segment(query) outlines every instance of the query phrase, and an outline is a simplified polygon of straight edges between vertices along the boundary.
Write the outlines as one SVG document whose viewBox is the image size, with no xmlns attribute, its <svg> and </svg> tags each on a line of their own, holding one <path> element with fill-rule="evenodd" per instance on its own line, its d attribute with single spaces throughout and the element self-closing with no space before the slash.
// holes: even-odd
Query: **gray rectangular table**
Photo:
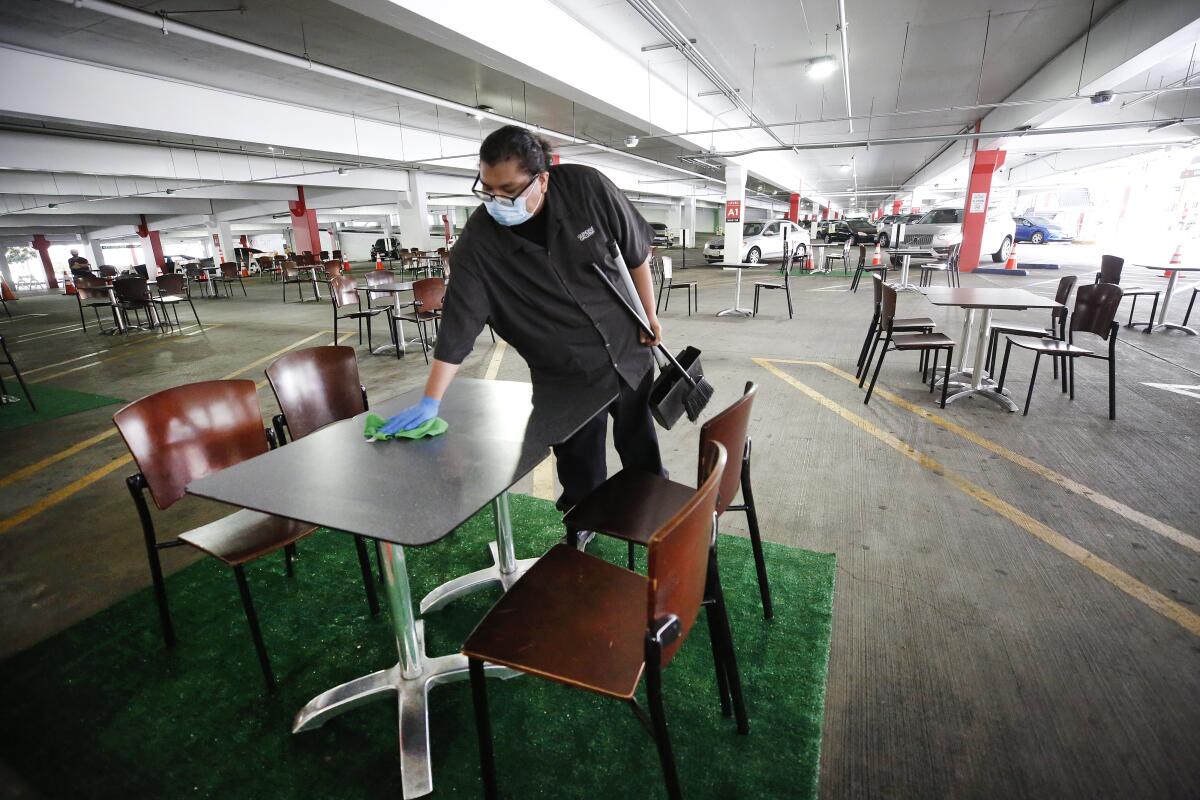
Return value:
<svg viewBox="0 0 1200 800">
<path fill-rule="evenodd" d="M 978 395 L 988 398 L 1010 411 L 1015 411 L 1018 407 L 1004 392 L 998 391 L 984 367 L 992 309 L 1016 310 L 1061 308 L 1062 304 L 1024 289 L 984 288 L 928 288 L 921 290 L 932 304 L 939 306 L 956 306 L 966 310 L 962 338 L 959 344 L 959 370 L 951 376 L 951 382 L 961 387 L 947 398 L 947 405 L 966 396 Z M 981 311 L 976 338 L 976 349 L 973 369 L 965 369 L 965 360 L 968 354 L 972 322 L 977 309 Z M 970 378 L 969 384 L 962 378 Z"/>
<path fill-rule="evenodd" d="M 730 316 L 739 315 L 744 317 L 748 317 L 752 316 L 752 311 L 740 308 L 740 298 L 742 282 L 742 270 L 762 266 L 758 263 L 741 262 L 743 263 L 727 264 L 723 263 L 719 265 L 726 271 L 731 270 L 736 270 L 735 295 L 735 302 L 733 307 L 719 311 L 715 316 Z"/>
<path fill-rule="evenodd" d="M 1145 332 L 1149 333 L 1158 328 L 1163 328 L 1179 330 L 1191 335 L 1198 335 L 1196 330 L 1181 324 L 1166 323 L 1166 315 L 1172 299 L 1179 274 L 1183 272 L 1200 272 L 1200 266 L 1183 267 L 1178 265 L 1160 265 L 1136 264 L 1133 266 L 1154 270 L 1162 270 L 1170 272 L 1168 283 L 1161 305 L 1161 310 L 1157 324 L 1152 318 L 1146 326 Z"/>
<path fill-rule="evenodd" d="M 536 559 L 515 560 L 507 490 L 547 456 L 550 445 L 564 441 L 616 398 L 616 385 L 537 388 L 528 384 L 458 378 L 446 393 L 439 414 L 450 426 L 444 436 L 416 441 L 366 442 L 362 436 L 365 414 L 328 426 L 308 436 L 188 485 L 191 494 L 380 540 L 383 546 L 386 593 L 399 655 L 397 664 L 326 690 L 297 713 L 292 732 L 312 730 L 332 718 L 373 699 L 397 695 L 403 798 L 417 797 L 433 791 L 427 706 L 430 687 L 467 678 L 467 660 L 458 653 L 432 657 L 424 651 L 423 622 L 415 618 L 403 547 L 431 544 L 446 536 L 491 502 L 495 509 L 496 541 L 491 547 L 493 566 L 437 587 L 422 603 L 422 612 L 433 611 L 460 596 L 498 582 L 506 591 Z M 379 405 L 373 412 L 386 417 L 417 402 L 422 392 L 416 389 Z M 355 475 L 354 481 L 328 481 L 330 475 Z M 494 667 L 489 674 L 509 678 L 512 672 Z"/>
</svg>

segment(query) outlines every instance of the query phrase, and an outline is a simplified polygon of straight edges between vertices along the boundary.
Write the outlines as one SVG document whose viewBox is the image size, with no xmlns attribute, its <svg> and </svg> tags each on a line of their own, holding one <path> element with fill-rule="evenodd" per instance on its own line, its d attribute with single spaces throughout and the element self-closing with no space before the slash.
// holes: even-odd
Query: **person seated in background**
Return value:
<svg viewBox="0 0 1200 800">
<path fill-rule="evenodd" d="M 79 255 L 78 249 L 71 249 L 68 261 L 68 266 L 74 276 L 82 275 L 89 276 L 93 275 L 90 268 L 90 262 L 85 258 Z"/>
</svg>

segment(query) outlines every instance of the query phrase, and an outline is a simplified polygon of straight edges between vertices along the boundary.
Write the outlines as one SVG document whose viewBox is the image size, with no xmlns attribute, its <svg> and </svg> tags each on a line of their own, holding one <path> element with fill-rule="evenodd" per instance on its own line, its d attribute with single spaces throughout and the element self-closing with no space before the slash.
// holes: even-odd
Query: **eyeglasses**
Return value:
<svg viewBox="0 0 1200 800">
<path fill-rule="evenodd" d="M 478 173 L 472 187 L 472 194 L 484 202 L 496 202 L 498 205 L 510 207 L 515 206 L 518 200 L 522 200 L 537 180 L 540 174 L 534 176 L 531 180 L 517 195 L 512 197 L 502 195 L 498 195 L 478 188 L 482 177 Z"/>
</svg>

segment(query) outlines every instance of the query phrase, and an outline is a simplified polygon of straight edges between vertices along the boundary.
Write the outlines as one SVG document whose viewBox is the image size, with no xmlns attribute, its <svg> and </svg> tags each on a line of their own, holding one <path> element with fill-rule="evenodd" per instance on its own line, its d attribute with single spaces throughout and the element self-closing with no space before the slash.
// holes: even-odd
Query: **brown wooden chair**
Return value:
<svg viewBox="0 0 1200 800">
<path fill-rule="evenodd" d="M 331 423 L 353 417 L 368 410 L 367 391 L 360 381 L 354 348 L 334 345 L 296 350 L 279 358 L 267 368 L 266 375 L 282 412 L 271 420 L 278 444 L 285 445 L 289 441 L 301 438 Z M 356 535 L 356 546 L 363 578 L 372 615 L 377 614 L 379 609 L 364 538 Z M 377 539 L 374 544 L 382 582 L 383 578 L 383 561 Z"/>
<path fill-rule="evenodd" d="M 90 276 L 77 275 L 73 278 L 76 289 L 76 297 L 80 314 L 82 331 L 87 332 L 84 309 L 89 308 L 93 310 L 98 326 L 102 333 L 111 333 L 116 331 L 118 323 L 117 316 L 119 312 L 112 296 L 109 285 L 103 278 Z M 114 328 L 106 330 L 103 326 L 98 310 L 101 306 L 107 308 L 111 311 L 114 321 Z"/>
<path fill-rule="evenodd" d="M 1122 298 L 1133 297 L 1126 327 L 1133 327 L 1139 323 L 1134 323 L 1133 318 L 1138 296 L 1153 296 L 1152 308 L 1149 320 L 1145 324 L 1148 332 L 1152 329 L 1161 294 L 1159 290 L 1145 289 L 1139 286 L 1122 286 Z M 1102 255 L 1100 271 L 1095 275 L 1097 284 L 1113 284 L 1120 285 L 1123 271 L 1124 259 L 1120 257 L 1111 255 Z"/>
<path fill-rule="evenodd" d="M 142 398 L 116 412 L 113 419 L 140 471 L 126 479 L 140 518 L 164 639 L 169 647 L 175 642 L 158 550 L 188 544 L 228 564 L 234 572 L 259 662 L 268 688 L 273 690 L 276 684 L 244 571 L 244 564 L 285 547 L 287 572 L 292 573 L 290 546 L 316 529 L 314 525 L 243 509 L 168 541 L 159 541 L 144 493 L 147 489 L 159 510 L 166 510 L 183 497 L 188 483 L 266 452 L 274 442 L 274 434 L 263 427 L 255 383 L 249 380 L 206 381 L 172 388 Z"/>
<path fill-rule="evenodd" d="M 1114 320 L 1122 298 L 1122 289 L 1113 283 L 1101 282 L 1094 285 L 1080 287 L 1076 294 L 1076 303 L 1067 328 L 1066 340 L 1025 337 L 1008 337 L 1001 371 L 997 386 L 998 391 L 1003 389 L 1010 354 L 1013 345 L 1036 353 L 1023 414 L 1028 414 L 1039 362 L 1042 355 L 1065 359 L 1062 373 L 1063 391 L 1069 391 L 1070 400 L 1074 400 L 1074 365 L 1077 358 L 1085 357 L 1108 361 L 1109 383 L 1109 419 L 1116 420 L 1116 341 L 1120 325 Z M 1108 343 L 1107 355 L 1100 355 L 1094 351 L 1074 344 L 1074 334 L 1078 332 L 1094 334 Z"/>
<path fill-rule="evenodd" d="M 851 250 L 853 245 L 852 239 L 849 238 L 844 241 L 841 251 L 832 251 L 832 248 L 826 248 L 824 263 L 826 269 L 832 270 L 830 262 L 840 260 L 843 264 L 843 273 L 848 275 L 849 271 L 848 267 L 849 263 Z"/>
<path fill-rule="evenodd" d="M 329 280 L 329 288 L 333 310 L 333 327 L 334 341 L 336 342 L 338 334 L 338 321 L 342 319 L 356 320 L 358 324 L 358 342 L 362 342 L 363 319 L 366 320 L 368 349 L 373 349 L 372 332 L 372 319 L 389 309 L 381 309 L 364 308 L 354 277 L 342 275 Z M 358 310 L 345 311 L 349 307 L 354 307 Z"/>
<path fill-rule="evenodd" d="M 946 350 L 947 356 L 940 407 L 945 408 L 951 364 L 955 342 L 942 333 L 916 333 L 895 335 L 895 315 L 897 296 L 896 290 L 880 281 L 882 293 L 879 328 L 884 334 L 873 343 L 860 377 L 859 386 L 862 387 L 877 349 L 879 349 L 879 358 L 864 399 L 864 404 L 868 404 L 889 347 L 899 351 L 920 351 L 923 357 L 923 378 L 926 353 L 934 354 L 930 380 L 930 393 L 934 388 L 940 352 Z M 882 343 L 882 348 L 877 347 Z"/>
<path fill-rule="evenodd" d="M 867 362 L 867 356 L 873 342 L 883 337 L 884 332 L 880 324 L 881 310 L 883 295 L 884 280 L 882 276 L 872 274 L 874 299 L 874 309 L 872 319 L 862 346 L 857 364 L 856 376 L 861 378 L 864 373 Z M 893 331 L 898 332 L 904 332 L 933 333 L 935 326 L 934 322 L 929 317 L 913 317 L 893 319 Z M 923 355 L 920 369 L 925 370 L 925 360 Z"/>
<path fill-rule="evenodd" d="M 790 251 L 785 254 L 782 269 L 782 282 L 777 283 L 773 282 L 761 281 L 754 283 L 753 314 L 756 318 L 759 309 L 760 293 L 766 291 L 782 290 L 785 294 L 788 309 L 789 319 L 793 319 L 793 305 L 790 288 L 790 273 L 792 266 L 793 255 Z M 785 244 L 785 249 L 791 246 Z"/>
<path fill-rule="evenodd" d="M 850 288 L 850 292 L 856 292 L 859 286 L 862 277 L 864 273 L 869 273 L 873 274 L 878 273 L 882 280 L 886 283 L 889 266 L 888 259 L 883 259 L 879 265 L 867 265 L 864 258 L 859 260 Z"/>
<path fill-rule="evenodd" d="M 11 370 L 27 400 L 32 411 L 37 411 L 36 405 L 16 363 L 8 348 L 4 335 L 0 333 L 0 351 L 3 355 L 3 359 L 0 363 L 0 366 L 6 366 Z M 5 399 L 7 394 L 2 377 L 0 377 L 0 398 L 5 403 L 9 402 Z"/>
<path fill-rule="evenodd" d="M 259 268 L 260 274 L 269 275 L 273 280 L 277 279 L 279 268 L 279 262 L 273 259 L 269 256 L 260 256 L 255 259 Z"/>
<path fill-rule="evenodd" d="M 388 308 L 389 323 L 394 341 L 398 341 L 401 335 L 397 328 L 398 320 L 413 322 L 417 325 L 419 336 L 426 362 L 429 363 L 429 354 L 431 337 L 427 334 L 426 326 L 432 323 L 436 335 L 447 284 L 443 278 L 427 278 L 413 282 L 414 301 L 408 313 L 397 313 L 393 307 Z M 401 357 L 401 348 L 397 346 L 397 359 Z"/>
<path fill-rule="evenodd" d="M 128 312 L 133 311 L 139 320 L 144 310 L 146 317 L 146 327 L 154 328 L 159 322 L 154 307 L 154 299 L 149 291 L 147 279 L 140 276 L 128 275 L 114 278 L 112 286 L 119 313 L 123 314 L 129 327 L 129 319 Z"/>
<path fill-rule="evenodd" d="M 187 302 L 191 308 L 199 328 L 204 330 L 193 302 L 187 292 L 185 277 L 179 273 L 161 274 L 157 280 L 157 288 L 158 294 L 153 297 L 154 302 L 158 304 L 161 310 L 161 320 L 169 324 L 167 310 L 169 306 L 174 312 L 176 328 L 181 328 L 178 316 L 177 306 L 183 302 Z"/>
<path fill-rule="evenodd" d="M 1064 307 L 1051 309 L 1050 324 L 1046 326 L 1039 326 L 1032 324 L 1013 321 L 997 321 L 992 323 L 989 329 L 989 342 L 985 357 L 985 362 L 989 374 L 995 374 L 995 364 L 998 353 L 999 335 L 1004 334 L 1066 340 L 1066 325 L 1069 314 L 1066 306 L 1077 281 L 1077 276 L 1061 276 L 1056 291 L 1055 298 L 1056 302 L 1062 303 Z M 1057 371 L 1058 359 L 1054 359 L 1054 363 Z"/>
<path fill-rule="evenodd" d="M 628 543 L 628 569 L 634 569 L 635 545 L 646 546 L 658 528 L 686 503 L 692 494 L 690 488 L 657 475 L 637 470 L 622 469 L 567 512 L 563 520 L 569 531 L 593 531 L 624 540 Z M 701 466 L 699 480 L 704 479 L 704 454 L 708 452 L 712 442 L 719 442 L 729 454 L 741 454 L 728 459 L 721 481 L 716 508 L 718 518 L 727 510 L 746 512 L 764 616 L 768 619 L 773 618 L 773 608 L 751 482 L 751 460 L 752 442 L 749 433 L 749 420 L 757 388 L 753 382 L 746 382 L 744 395 L 704 423 L 700 431 L 698 461 Z M 741 488 L 743 502 L 738 505 L 731 504 Z"/>
<path fill-rule="evenodd" d="M 224 285 L 227 296 L 232 296 L 231 289 L 231 285 L 235 283 L 239 285 L 243 290 L 244 296 L 248 296 L 242 277 L 240 267 L 234 262 L 223 262 L 220 266 L 220 270 L 221 274 L 217 281 Z"/>
<path fill-rule="evenodd" d="M 343 251 L 339 249 L 336 249 L 331 252 L 330 258 L 340 263 L 343 261 Z"/>
<path fill-rule="evenodd" d="M 367 286 L 365 290 L 368 308 L 374 308 L 373 303 L 374 294 L 380 294 L 377 292 L 372 292 L 372 287 L 390 283 L 398 282 L 398 278 L 395 272 L 388 270 L 370 270 L 365 273 L 365 282 Z"/>
<path fill-rule="evenodd" d="M 207 270 L 195 265 L 190 265 L 185 268 L 188 279 L 188 295 L 191 297 L 192 287 L 198 286 L 202 296 L 215 296 L 215 286 Z"/>
<path fill-rule="evenodd" d="M 303 293 L 303 285 L 310 282 L 309 278 L 301 274 L 301 272 L 296 262 L 288 260 L 283 263 L 282 270 L 281 280 L 283 292 L 283 301 L 286 302 L 287 285 L 292 284 L 296 285 L 300 302 L 304 302 Z"/>
<path fill-rule="evenodd" d="M 719 484 L 725 469 L 726 452 L 717 442 L 704 456 L 705 479 L 682 506 L 650 537 L 647 578 L 563 544 L 553 547 L 496 603 L 467 639 L 461 651 L 468 657 L 485 796 L 499 798 L 483 664 L 489 662 L 626 702 L 655 738 L 669 798 L 682 796 L 666 722 L 662 675 L 689 633 L 703 604 L 715 635 L 713 647 L 718 675 L 725 674 L 741 733 L 749 733 L 727 613 L 717 571 L 714 518 Z M 644 674 L 650 716 L 649 720 L 634 696 Z"/>
</svg>

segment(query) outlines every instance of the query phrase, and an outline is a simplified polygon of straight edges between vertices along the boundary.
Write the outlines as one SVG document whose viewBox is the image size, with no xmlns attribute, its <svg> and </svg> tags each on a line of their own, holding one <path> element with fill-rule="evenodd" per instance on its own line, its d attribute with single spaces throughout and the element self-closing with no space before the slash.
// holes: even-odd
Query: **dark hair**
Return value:
<svg viewBox="0 0 1200 800">
<path fill-rule="evenodd" d="M 480 160 L 490 165 L 495 165 L 510 159 L 516 159 L 523 170 L 532 176 L 548 170 L 551 164 L 552 146 L 548 140 L 524 128 L 512 124 L 495 130 L 484 139 L 480 149 Z"/>
</svg>

